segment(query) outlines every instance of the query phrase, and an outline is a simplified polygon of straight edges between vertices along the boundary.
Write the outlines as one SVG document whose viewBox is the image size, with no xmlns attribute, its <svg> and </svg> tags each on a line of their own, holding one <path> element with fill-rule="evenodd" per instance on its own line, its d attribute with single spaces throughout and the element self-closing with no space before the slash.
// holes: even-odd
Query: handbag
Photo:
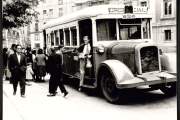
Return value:
<svg viewBox="0 0 180 120">
<path fill-rule="evenodd" d="M 91 61 L 87 58 L 86 68 L 91 68 L 92 66 Z"/>
</svg>

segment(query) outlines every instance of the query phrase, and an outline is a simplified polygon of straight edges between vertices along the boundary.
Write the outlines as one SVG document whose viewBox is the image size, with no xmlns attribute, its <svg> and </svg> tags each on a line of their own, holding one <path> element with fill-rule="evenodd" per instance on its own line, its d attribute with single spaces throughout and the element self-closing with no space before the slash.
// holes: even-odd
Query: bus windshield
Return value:
<svg viewBox="0 0 180 120">
<path fill-rule="evenodd" d="M 122 40 L 137 39 L 146 39 L 150 38 L 150 27 L 149 20 L 147 19 L 142 19 L 142 21 L 139 17 L 139 19 L 120 19 L 118 20 L 119 24 L 119 39 Z"/>
<path fill-rule="evenodd" d="M 116 41 L 119 37 L 119 40 L 141 39 L 149 39 L 151 38 L 150 23 L 150 19 L 144 18 L 138 18 L 136 19 L 117 19 L 119 20 L 113 19 L 100 19 L 96 21 L 97 29 L 97 41 Z M 119 34 L 116 33 L 120 32 L 119 33 Z M 119 30 L 118 32 L 116 31 Z M 117 28 L 118 26 L 118 30 Z M 117 22 L 119 23 L 116 23 Z"/>
</svg>

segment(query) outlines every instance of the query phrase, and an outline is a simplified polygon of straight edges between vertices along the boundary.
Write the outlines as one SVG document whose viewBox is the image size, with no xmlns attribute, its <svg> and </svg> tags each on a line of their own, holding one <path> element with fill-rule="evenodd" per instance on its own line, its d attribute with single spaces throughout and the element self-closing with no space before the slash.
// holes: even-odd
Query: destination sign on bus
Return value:
<svg viewBox="0 0 180 120">
<path fill-rule="evenodd" d="M 134 5 L 133 9 L 133 13 L 141 13 L 139 14 L 147 13 L 147 7 L 135 7 Z"/>
<path fill-rule="evenodd" d="M 115 14 L 124 13 L 124 8 L 109 8 L 109 14 Z"/>
</svg>

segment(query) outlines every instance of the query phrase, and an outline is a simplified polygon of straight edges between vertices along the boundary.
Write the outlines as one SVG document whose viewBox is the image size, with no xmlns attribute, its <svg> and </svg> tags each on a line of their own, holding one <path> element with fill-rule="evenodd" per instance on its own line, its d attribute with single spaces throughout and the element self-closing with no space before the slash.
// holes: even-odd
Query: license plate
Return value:
<svg viewBox="0 0 180 120">
<path fill-rule="evenodd" d="M 122 14 L 122 19 L 131 19 L 135 18 L 135 15 L 131 14 L 124 14 L 123 16 Z"/>
</svg>

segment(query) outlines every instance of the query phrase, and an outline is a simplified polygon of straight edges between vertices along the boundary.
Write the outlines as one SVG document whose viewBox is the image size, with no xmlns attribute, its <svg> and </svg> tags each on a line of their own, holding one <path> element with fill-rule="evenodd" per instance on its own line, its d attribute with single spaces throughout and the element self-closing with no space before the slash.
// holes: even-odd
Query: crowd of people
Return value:
<svg viewBox="0 0 180 120">
<path fill-rule="evenodd" d="M 89 58 L 91 57 L 90 53 L 91 49 L 88 36 L 83 37 L 84 43 L 80 45 L 80 47 L 71 51 L 64 51 L 63 46 L 59 45 L 58 49 L 56 50 L 53 48 L 49 51 L 47 56 L 44 50 L 40 48 L 37 50 L 33 50 L 32 51 L 30 47 L 25 48 L 27 49 L 21 47 L 23 46 L 19 45 L 12 44 L 12 45 L 9 51 L 7 48 L 3 48 L 3 79 L 11 81 L 10 82 L 10 84 L 13 84 L 13 95 L 16 95 L 17 86 L 18 82 L 20 82 L 21 92 L 21 97 L 25 98 L 25 87 L 26 85 L 31 86 L 30 81 L 39 82 L 45 82 L 45 76 L 50 73 L 49 90 L 49 94 L 46 96 L 54 96 L 58 93 L 57 92 L 56 93 L 58 86 L 63 94 L 64 92 L 64 98 L 68 93 L 64 86 L 62 82 L 62 68 L 61 68 L 63 64 L 63 55 L 64 53 L 73 52 L 77 52 L 79 53 L 80 65 L 80 79 L 79 90 L 80 92 L 83 85 L 85 72 L 85 68 L 88 68 L 90 72 L 91 70 L 91 66 Z"/>
<path fill-rule="evenodd" d="M 45 82 L 45 80 L 44 79 L 46 75 L 50 73 L 51 75 L 49 85 L 49 94 L 46 96 L 55 96 L 57 92 L 56 91 L 58 86 L 59 86 L 62 93 L 64 93 L 65 97 L 68 93 L 65 88 L 62 82 L 62 72 L 61 68 L 62 62 L 62 53 L 57 52 L 56 54 L 54 48 L 51 49 L 51 52 L 49 56 L 42 50 L 44 49 L 33 50 L 32 51 L 30 47 L 25 48 L 27 49 L 22 48 L 22 46 L 18 44 L 19 45 L 12 44 L 12 45 L 9 52 L 7 48 L 3 48 L 3 79 L 5 80 L 9 80 L 11 85 L 12 83 L 13 85 L 13 95 L 16 95 L 17 87 L 19 81 L 21 90 L 20 88 L 21 97 L 25 98 L 25 87 L 26 85 L 31 86 L 30 81 L 39 82 Z M 58 48 L 60 49 L 62 46 Z"/>
<path fill-rule="evenodd" d="M 33 72 L 32 77 L 32 81 L 37 82 L 45 82 L 44 79 L 44 78 L 46 75 L 47 74 L 46 69 L 46 63 L 48 59 L 47 56 L 43 50 L 44 49 L 33 50 L 32 51 L 30 47 L 25 48 L 27 49 L 23 48 L 21 50 L 21 54 L 25 56 L 27 60 L 27 66 L 31 66 Z M 10 84 L 12 84 L 12 78 L 11 73 L 8 66 L 10 55 L 16 53 L 17 51 L 17 45 L 13 44 L 12 45 L 9 51 L 7 48 L 3 48 L 3 79 L 10 80 Z"/>
</svg>

